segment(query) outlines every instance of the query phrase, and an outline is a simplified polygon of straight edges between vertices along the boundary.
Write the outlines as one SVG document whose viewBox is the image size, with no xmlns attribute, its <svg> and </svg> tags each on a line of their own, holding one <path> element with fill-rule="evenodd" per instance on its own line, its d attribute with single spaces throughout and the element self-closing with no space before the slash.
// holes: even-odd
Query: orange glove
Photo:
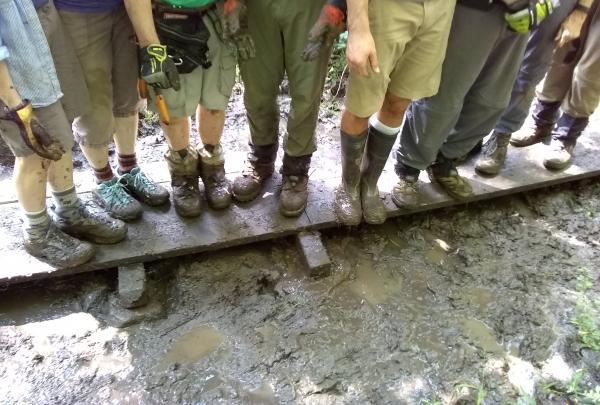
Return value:
<svg viewBox="0 0 600 405">
<path fill-rule="evenodd" d="M 308 41 L 303 53 L 303 59 L 307 61 L 316 59 L 322 50 L 330 49 L 335 41 L 346 28 L 346 5 L 345 1 L 335 0 L 330 0 L 323 8 L 318 20 L 310 31 Z"/>
</svg>

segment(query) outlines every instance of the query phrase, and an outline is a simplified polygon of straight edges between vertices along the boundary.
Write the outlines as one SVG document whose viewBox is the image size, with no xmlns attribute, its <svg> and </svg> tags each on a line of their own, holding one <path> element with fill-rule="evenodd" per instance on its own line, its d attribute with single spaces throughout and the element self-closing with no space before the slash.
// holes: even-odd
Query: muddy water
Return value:
<svg viewBox="0 0 600 405">
<path fill-rule="evenodd" d="M 165 371 L 171 364 L 176 363 L 186 365 L 195 363 L 204 358 L 219 348 L 225 338 L 219 331 L 211 327 L 205 326 L 195 328 L 176 339 L 168 349 L 159 363 L 158 368 Z"/>
<path fill-rule="evenodd" d="M 485 351 L 496 354 L 502 354 L 504 350 L 497 342 L 496 337 L 492 329 L 482 321 L 471 318 L 462 319 L 460 326 L 464 335 L 476 345 Z"/>
</svg>

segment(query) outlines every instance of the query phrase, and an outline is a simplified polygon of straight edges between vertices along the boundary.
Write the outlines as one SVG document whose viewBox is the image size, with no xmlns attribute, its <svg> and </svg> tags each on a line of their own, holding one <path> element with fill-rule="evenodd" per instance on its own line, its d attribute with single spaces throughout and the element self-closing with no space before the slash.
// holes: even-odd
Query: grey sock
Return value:
<svg viewBox="0 0 600 405">
<path fill-rule="evenodd" d="M 42 211 L 34 213 L 27 212 L 23 212 L 22 218 L 23 222 L 23 230 L 26 235 L 30 238 L 39 238 L 44 236 L 48 227 L 50 223 L 50 218 L 48 214 L 46 209 L 42 210 Z"/>
<path fill-rule="evenodd" d="M 80 206 L 80 201 L 74 186 L 69 189 L 61 192 L 52 192 L 53 196 L 57 209 L 61 210 L 62 209 L 74 208 Z"/>
</svg>

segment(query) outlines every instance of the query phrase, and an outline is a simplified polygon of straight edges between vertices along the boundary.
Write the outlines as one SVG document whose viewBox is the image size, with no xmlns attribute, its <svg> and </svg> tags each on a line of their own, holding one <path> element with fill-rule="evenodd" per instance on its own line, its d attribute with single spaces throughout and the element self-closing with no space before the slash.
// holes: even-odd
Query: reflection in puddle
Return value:
<svg viewBox="0 0 600 405">
<path fill-rule="evenodd" d="M 442 239 L 436 238 L 431 235 L 426 234 L 425 236 L 426 240 L 428 240 L 434 245 L 425 254 L 425 259 L 428 263 L 436 265 L 443 265 L 452 249 L 450 245 Z"/>
<path fill-rule="evenodd" d="M 194 329 L 178 338 L 167 351 L 159 364 L 159 369 L 166 369 L 171 363 L 186 364 L 192 364 L 207 356 L 218 348 L 224 339 L 223 335 L 217 330 L 213 328 L 204 326 Z"/>
<path fill-rule="evenodd" d="M 495 353 L 503 353 L 504 349 L 497 343 L 495 335 L 492 329 L 484 323 L 476 319 L 470 318 L 462 319 L 461 326 L 464 335 L 473 341 L 478 346 L 486 352 Z"/>
</svg>

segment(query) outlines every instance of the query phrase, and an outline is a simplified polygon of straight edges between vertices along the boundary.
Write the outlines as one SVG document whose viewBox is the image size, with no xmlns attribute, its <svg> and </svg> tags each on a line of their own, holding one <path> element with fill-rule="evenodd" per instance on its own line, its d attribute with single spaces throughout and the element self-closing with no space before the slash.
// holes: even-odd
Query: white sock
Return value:
<svg viewBox="0 0 600 405">
<path fill-rule="evenodd" d="M 77 207 L 80 203 L 79 198 L 76 192 L 75 187 L 73 187 L 61 192 L 52 192 L 54 201 L 57 208 L 61 209 Z"/>
<path fill-rule="evenodd" d="M 401 126 L 396 128 L 390 127 L 384 124 L 380 121 L 378 119 L 376 114 L 375 114 L 370 117 L 369 121 L 369 125 L 381 133 L 388 136 L 396 136 L 400 131 L 402 127 Z"/>
</svg>

